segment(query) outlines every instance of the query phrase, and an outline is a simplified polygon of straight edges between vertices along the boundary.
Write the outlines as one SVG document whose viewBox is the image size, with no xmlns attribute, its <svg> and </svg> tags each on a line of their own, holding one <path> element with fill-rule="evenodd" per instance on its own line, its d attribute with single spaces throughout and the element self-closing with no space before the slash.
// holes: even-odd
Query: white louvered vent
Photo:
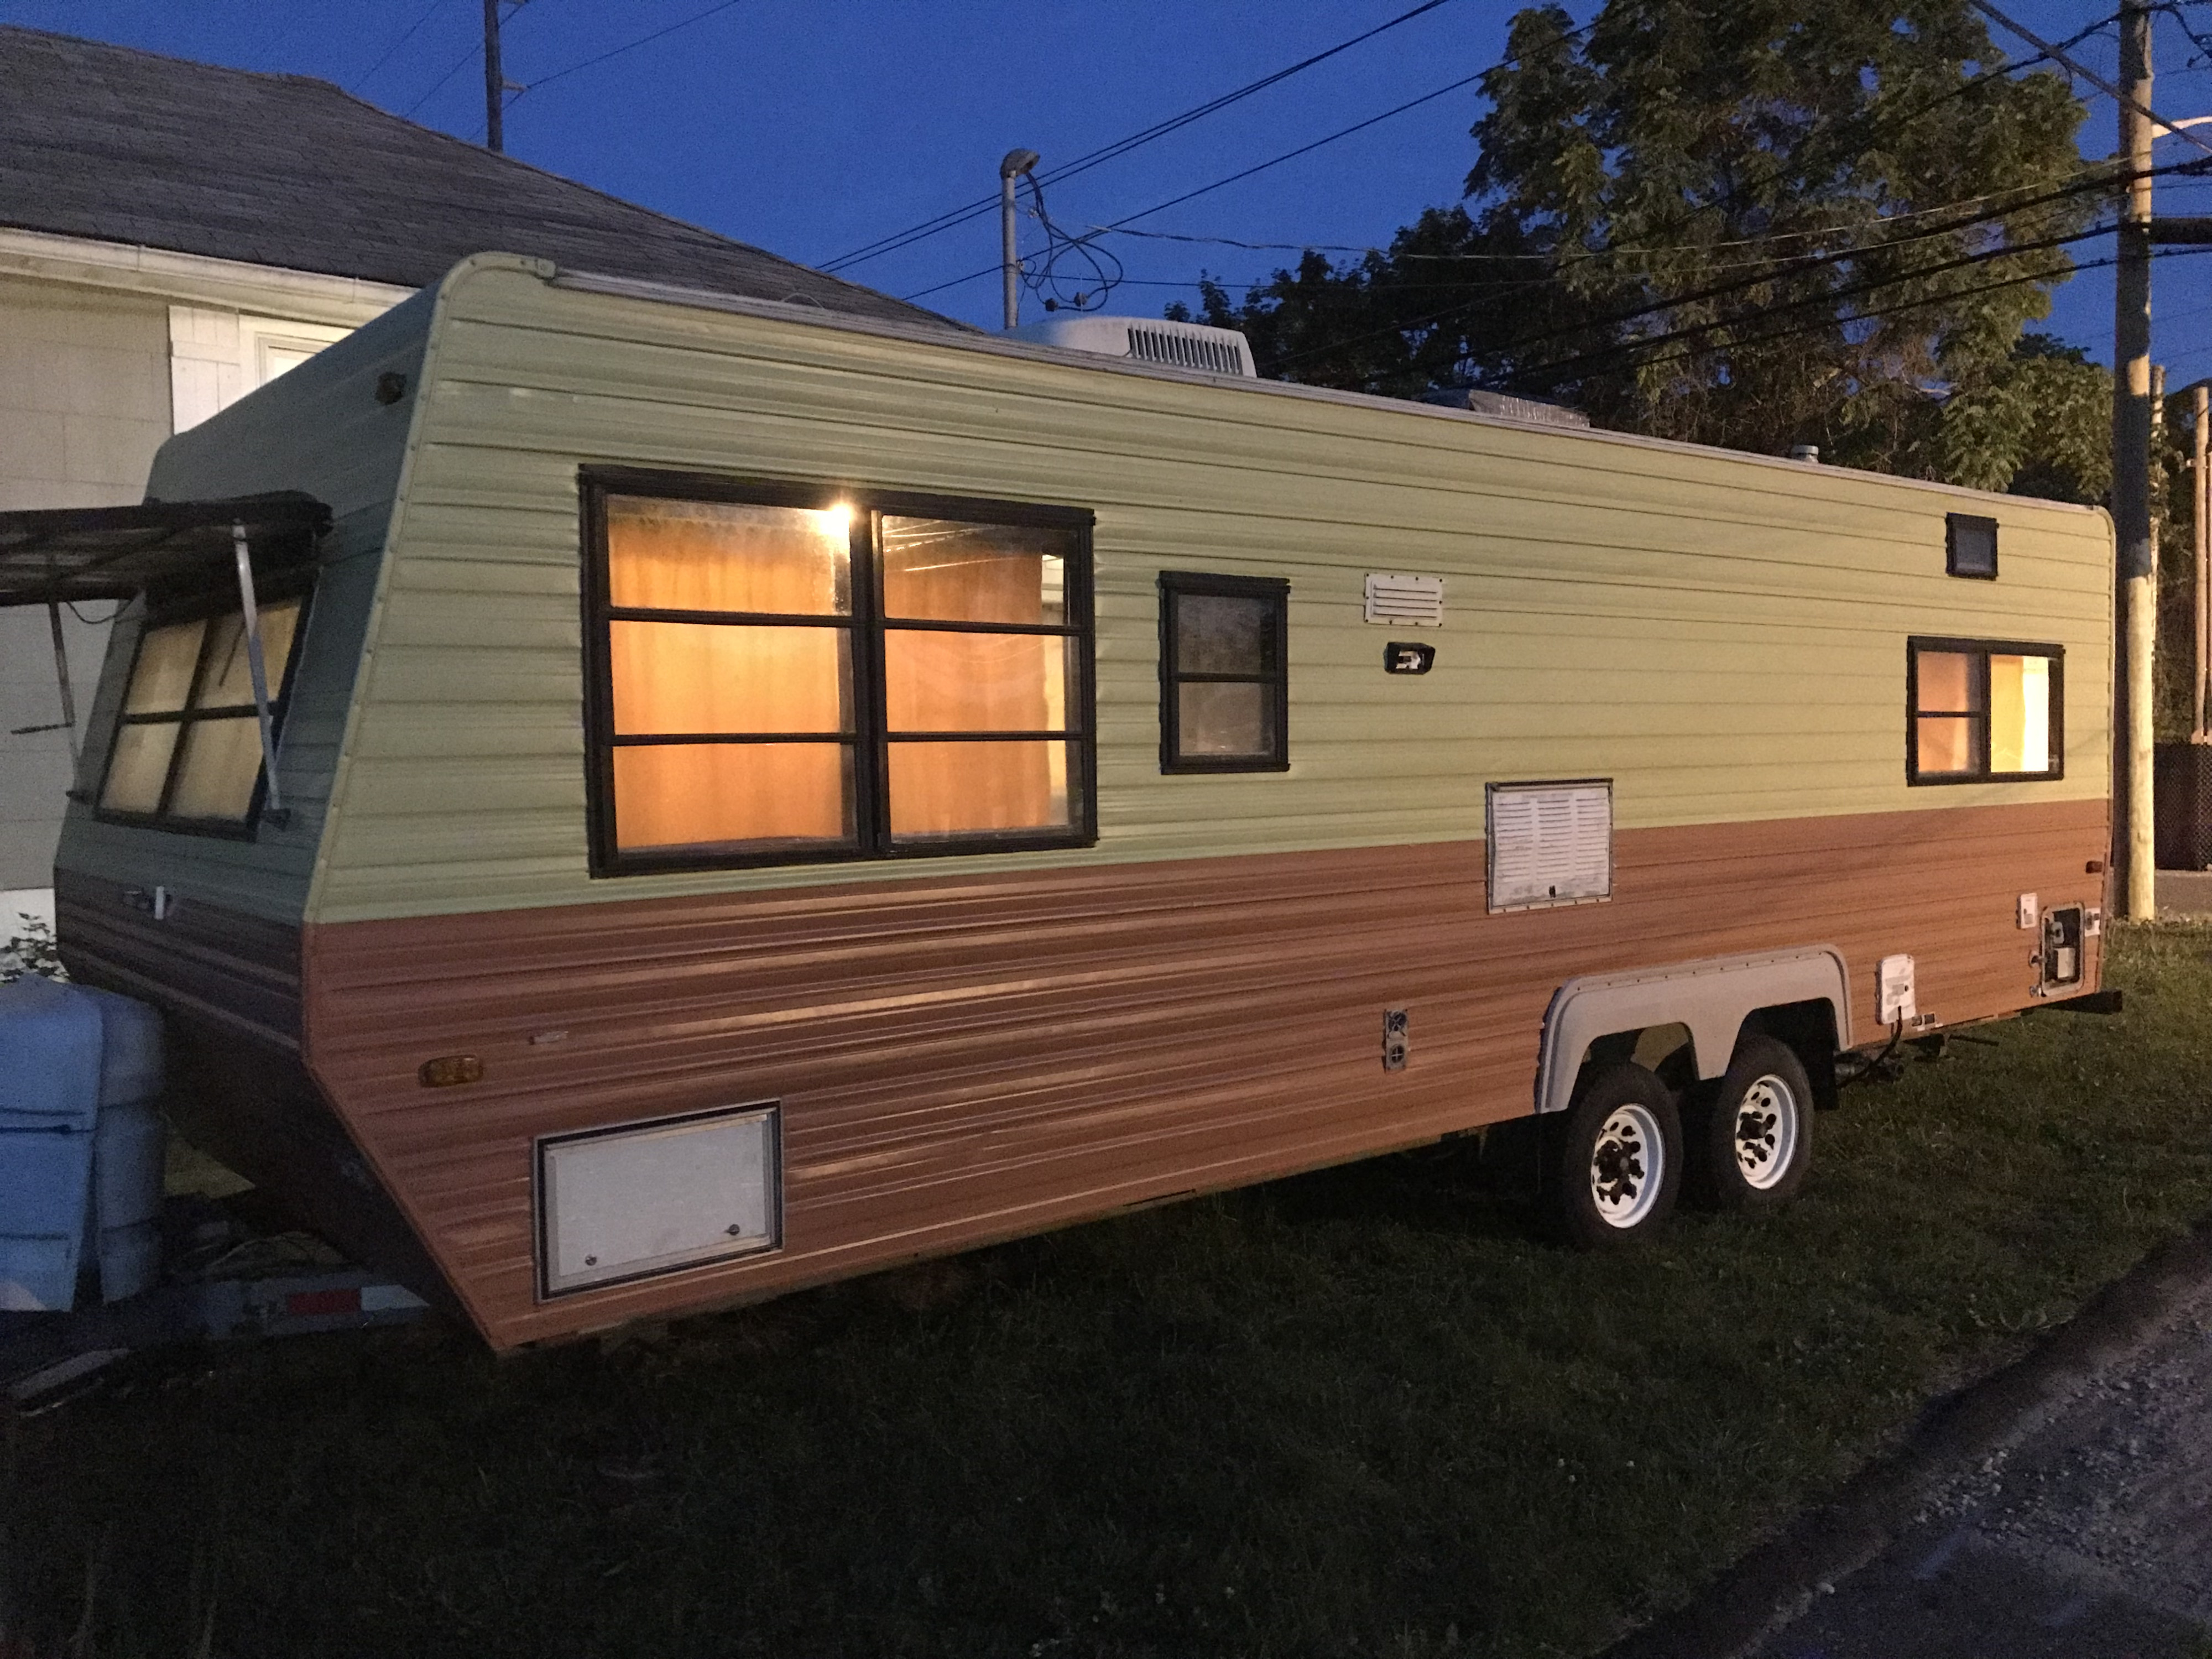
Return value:
<svg viewBox="0 0 2212 1659">
<path fill-rule="evenodd" d="M 1366 623 L 1419 627 L 1441 625 L 1443 619 L 1443 579 L 1440 577 L 1370 572 L 1365 576 L 1364 618 Z"/>
<path fill-rule="evenodd" d="M 1493 911 L 1589 902 L 1609 897 L 1611 881 L 1611 781 L 1490 785 L 1487 797 L 1488 907 Z"/>
<path fill-rule="evenodd" d="M 1243 357 L 1234 342 L 1133 325 L 1128 330 L 1128 356 L 1135 360 L 1226 375 L 1242 375 L 1246 373 Z"/>
</svg>

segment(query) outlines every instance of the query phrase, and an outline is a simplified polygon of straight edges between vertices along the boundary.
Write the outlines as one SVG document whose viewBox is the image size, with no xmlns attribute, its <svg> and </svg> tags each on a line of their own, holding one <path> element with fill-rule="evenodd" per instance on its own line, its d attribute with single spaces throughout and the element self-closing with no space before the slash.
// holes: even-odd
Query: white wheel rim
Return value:
<svg viewBox="0 0 2212 1659">
<path fill-rule="evenodd" d="M 1632 1103 L 1613 1109 L 1601 1127 L 1594 1145 L 1590 1169 L 1591 1190 L 1597 1215 L 1608 1226 L 1625 1229 L 1639 1224 L 1656 1206 L 1665 1173 L 1666 1149 L 1656 1117 L 1647 1107 Z"/>
<path fill-rule="evenodd" d="M 1773 1074 L 1763 1074 L 1747 1087 L 1735 1109 L 1732 1140 L 1739 1176 L 1753 1190 L 1770 1190 L 1784 1178 L 1794 1160 L 1798 1143 L 1800 1104 L 1793 1089 L 1784 1079 Z"/>
</svg>

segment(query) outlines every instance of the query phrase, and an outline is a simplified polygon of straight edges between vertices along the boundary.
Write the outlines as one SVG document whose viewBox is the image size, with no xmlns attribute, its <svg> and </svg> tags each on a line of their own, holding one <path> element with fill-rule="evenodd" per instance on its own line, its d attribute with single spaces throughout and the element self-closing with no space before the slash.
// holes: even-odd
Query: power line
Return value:
<svg viewBox="0 0 2212 1659">
<path fill-rule="evenodd" d="M 430 0 L 430 3 L 417 18 L 414 23 L 394 41 L 368 70 L 356 79 L 353 89 L 358 94 L 369 80 L 415 35 L 445 3 L 447 0 Z"/>
<path fill-rule="evenodd" d="M 2146 119 L 2185 138 L 2208 156 L 2212 156 L 2212 144 L 2155 112 L 2146 105 L 2140 104 L 2114 84 L 2069 55 L 2065 47 L 2049 45 L 1997 9 L 1989 0 L 1967 0 L 1972 6 L 2019 38 L 2030 43 L 2048 57 Z"/>
<path fill-rule="evenodd" d="M 1449 0 L 1425 0 L 1420 3 L 1377 26 L 1237 89 L 1090 152 L 1043 174 L 1043 182 L 1057 183 L 1104 163 L 1240 101 L 1443 5 Z M 994 193 L 822 263 L 817 268 L 829 273 L 874 258 L 988 214 L 997 208 L 1000 198 Z"/>
<path fill-rule="evenodd" d="M 1948 301 L 2043 280 L 2030 273 L 1864 310 L 1844 321 L 1874 321 Z M 1833 324 L 1826 322 L 1796 325 L 1743 338 L 1730 344 L 1759 344 L 1826 331 Z M 2212 246 L 2154 249 L 2154 258 L 2168 258 L 2212 253 Z M 1661 365 L 1670 361 L 1687 361 L 1701 349 L 1687 346 L 1651 362 Z M 2092 270 L 2110 268 L 2119 262 L 2115 255 L 2081 263 L 2076 270 Z M 2167 362 L 2197 354 L 2193 351 L 2177 354 Z"/>
<path fill-rule="evenodd" d="M 743 0 L 722 0 L 718 3 L 684 19 L 619 46 L 532 81 L 525 90 L 536 90 L 561 79 L 621 56 L 732 9 Z"/>
<path fill-rule="evenodd" d="M 1456 91 L 1482 79 L 1489 71 L 1485 69 L 1347 127 L 1125 217 L 1091 233 L 1100 234 L 1117 231 L 1139 219 L 1161 212 L 1292 160 Z M 1002 266 L 996 263 L 980 270 L 923 289 L 902 297 L 913 300 L 999 272 Z"/>
<path fill-rule="evenodd" d="M 1568 335 L 1613 326 L 1819 270 L 1822 267 L 1956 232 L 2009 215 L 2081 194 L 2106 189 L 2124 179 L 2102 169 L 2087 169 L 2071 184 L 2001 209 L 1990 210 L 1911 234 L 1825 253 L 1796 256 L 1792 263 L 1756 276 L 1707 287 L 1504 343 L 1498 349 L 1509 352 Z M 1480 306 L 1497 304 L 1505 294 L 1530 285 L 1526 283 L 1486 292 L 1469 301 L 1419 318 L 1398 321 L 1376 330 L 1273 360 L 1272 368 L 1351 345 L 1431 326 Z M 2148 169 L 2150 176 L 2203 169 L 2206 163 L 2194 161 Z M 1977 259 L 1996 258 L 2031 249 L 2025 244 L 1972 255 Z M 1910 281 L 1934 268 L 1924 267 L 1887 280 Z"/>
<path fill-rule="evenodd" d="M 470 51 L 451 66 L 435 82 L 402 112 L 403 118 L 410 118 L 441 90 L 461 70 L 479 58 L 481 48 L 472 46 Z"/>
<path fill-rule="evenodd" d="M 1889 276 L 1876 276 L 1763 307 L 1756 316 L 1765 318 L 1826 305 L 1883 289 L 1925 280 L 1953 271 L 2056 249 L 2110 233 L 2112 227 L 2107 224 L 1972 253 Z M 1741 325 L 1747 319 L 1734 315 L 1686 325 L 1661 334 L 1623 340 L 1561 359 L 1536 363 L 1515 372 L 1516 379 L 1536 374 L 1556 374 L 1586 363 Z M 1864 319 L 1863 313 L 1850 318 L 1824 319 L 1817 327 L 1823 330 Z M 2036 272 L 1997 285 L 2051 280 L 2049 272 Z M 1937 298 L 1966 296 L 1963 292 Z M 1534 343 L 1543 336 L 1521 343 Z"/>
</svg>

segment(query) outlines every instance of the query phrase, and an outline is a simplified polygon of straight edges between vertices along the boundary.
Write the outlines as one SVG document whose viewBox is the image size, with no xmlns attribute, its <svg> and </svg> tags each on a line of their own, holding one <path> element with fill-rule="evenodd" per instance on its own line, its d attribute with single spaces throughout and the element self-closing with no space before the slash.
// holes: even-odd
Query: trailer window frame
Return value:
<svg viewBox="0 0 2212 1659">
<path fill-rule="evenodd" d="M 1916 787 L 1997 782 L 2041 782 L 2062 781 L 2065 774 L 2064 689 L 2064 647 L 2060 644 L 1945 636 L 1912 635 L 1906 641 L 1906 675 L 1905 707 L 1906 783 Z M 1990 769 L 1990 659 L 1996 656 L 2038 657 L 2049 660 L 2048 743 L 2051 765 L 2045 770 L 1998 772 Z M 1966 711 L 1923 711 L 1920 707 L 1919 659 L 1923 652 L 1964 655 L 1973 658 L 1977 708 Z M 1972 771 L 1922 772 L 1919 764 L 1919 730 L 1922 719 L 1948 717 L 1973 722 L 1979 733 L 1979 767 Z"/>
<path fill-rule="evenodd" d="M 257 708 L 252 703 L 193 706 L 215 636 L 212 627 L 203 631 L 183 702 L 178 709 L 133 714 L 127 708 L 148 639 L 155 630 L 185 623 L 242 615 L 243 608 L 236 586 L 228 584 L 149 596 L 126 672 L 90 803 L 95 821 L 136 828 L 251 842 L 258 837 L 269 781 L 266 757 L 257 758 L 255 781 L 241 817 L 189 816 L 169 811 L 187 751 L 186 738 L 192 725 L 255 716 L 255 754 L 261 757 Z M 150 812 L 113 807 L 104 804 L 124 732 L 134 726 L 164 724 L 176 725 L 179 735 L 169 750 L 158 807 Z M 284 660 L 269 689 L 271 747 L 279 748 L 313 611 L 313 575 L 302 572 L 270 577 L 256 574 L 256 605 L 258 611 L 296 600 L 298 607 Z"/>
<path fill-rule="evenodd" d="M 838 863 L 872 863 L 1089 847 L 1097 843 L 1096 649 L 1091 510 L 1051 504 L 884 489 L 831 480 L 801 481 L 613 465 L 579 468 L 588 865 L 593 878 Z M 610 629 L 617 620 L 654 619 L 635 608 L 611 605 L 607 501 L 612 496 L 819 510 L 842 505 L 852 507 L 850 615 L 835 619 L 775 617 L 770 622 L 842 626 L 849 640 L 854 834 L 835 842 L 750 848 L 733 842 L 623 849 L 617 841 L 613 757 L 624 742 L 616 731 Z M 908 630 L 1054 636 L 1072 641 L 1075 685 L 1066 688 L 1066 727 L 1052 732 L 896 732 L 890 729 L 886 695 L 885 635 Z M 886 517 L 933 518 L 985 526 L 1035 526 L 1066 534 L 1061 623 L 1038 625 L 885 617 L 880 522 Z M 892 746 L 915 741 L 1054 741 L 1066 744 L 1068 823 L 1042 828 L 921 836 L 893 832 L 890 778 Z M 688 734 L 686 741 L 762 741 L 775 734 Z M 738 611 L 709 617 L 670 611 L 662 620 L 761 621 Z"/>
<path fill-rule="evenodd" d="M 1289 649 L 1288 605 L 1291 583 L 1285 579 L 1187 571 L 1161 571 L 1158 575 L 1160 651 L 1160 771 L 1164 775 L 1209 775 L 1288 772 L 1289 767 Z M 1273 659 L 1273 669 L 1254 673 L 1186 671 L 1182 667 L 1180 600 L 1192 596 L 1258 599 L 1269 605 L 1267 650 Z M 1221 755 L 1184 753 L 1180 694 L 1184 684 L 1255 684 L 1266 688 L 1272 741 L 1264 753 Z"/>
</svg>

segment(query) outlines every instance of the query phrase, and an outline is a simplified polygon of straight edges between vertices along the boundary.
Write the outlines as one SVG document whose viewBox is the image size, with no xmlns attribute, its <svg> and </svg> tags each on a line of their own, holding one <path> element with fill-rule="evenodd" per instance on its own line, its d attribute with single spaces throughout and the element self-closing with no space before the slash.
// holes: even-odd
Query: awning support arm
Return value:
<svg viewBox="0 0 2212 1659">
<path fill-rule="evenodd" d="M 234 547 L 249 667 L 258 724 L 264 771 L 264 816 L 281 823 L 284 814 L 278 781 L 272 718 L 246 532 L 242 522 L 234 523 Z"/>
<path fill-rule="evenodd" d="M 59 603 L 50 599 L 46 606 L 49 615 L 52 641 L 63 722 L 72 763 L 72 787 L 81 757 L 73 690 L 69 671 Z"/>
</svg>

